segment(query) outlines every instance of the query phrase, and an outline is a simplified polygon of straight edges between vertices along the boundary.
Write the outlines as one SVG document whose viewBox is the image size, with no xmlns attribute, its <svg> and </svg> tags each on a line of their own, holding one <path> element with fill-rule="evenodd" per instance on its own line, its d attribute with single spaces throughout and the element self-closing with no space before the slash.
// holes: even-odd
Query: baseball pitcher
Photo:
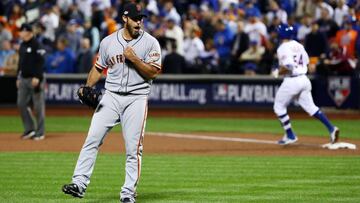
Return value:
<svg viewBox="0 0 360 203">
<path fill-rule="evenodd" d="M 275 96 L 274 111 L 281 123 L 285 132 L 285 136 L 277 143 L 285 145 L 297 142 L 297 137 L 291 127 L 290 118 L 287 112 L 287 107 L 292 100 L 297 100 L 301 107 L 310 115 L 320 120 L 328 129 L 330 136 L 330 142 L 333 143 L 337 142 L 339 135 L 339 130 L 336 126 L 332 125 L 325 115 L 314 103 L 311 93 L 312 86 L 310 81 L 306 75 L 307 71 L 307 66 L 309 62 L 309 57 L 303 46 L 295 40 L 292 40 L 293 32 L 293 27 L 286 25 L 278 25 L 278 31 L 279 38 L 283 41 L 277 50 L 277 54 L 279 62 L 279 68 L 278 70 L 280 75 L 284 75 L 284 79 Z"/>
<path fill-rule="evenodd" d="M 90 178 L 93 171 L 96 158 L 99 149 L 108 132 L 116 125 L 121 123 L 126 152 L 125 181 L 121 189 L 120 196 L 120 202 L 135 202 L 136 194 L 136 188 L 140 177 L 143 146 L 144 131 L 146 122 L 148 97 L 152 80 L 161 72 L 161 55 L 160 46 L 157 40 L 149 34 L 141 29 L 143 17 L 145 16 L 138 4 L 130 3 L 124 6 L 124 10 L 122 14 L 123 28 L 104 38 L 100 43 L 99 54 L 98 58 L 94 66 L 89 73 L 85 87 L 81 87 L 78 92 L 80 100 L 86 104 L 95 104 L 96 108 L 93 116 L 86 140 L 81 150 L 74 172 L 71 183 L 63 186 L 62 191 L 67 194 L 77 197 L 82 198 L 90 182 Z M 98 104 L 93 101 L 86 101 L 100 98 L 98 94 L 91 95 L 93 91 L 90 90 L 98 81 L 101 78 L 103 69 L 107 69 L 107 75 L 105 85 L 105 92 Z"/>
</svg>

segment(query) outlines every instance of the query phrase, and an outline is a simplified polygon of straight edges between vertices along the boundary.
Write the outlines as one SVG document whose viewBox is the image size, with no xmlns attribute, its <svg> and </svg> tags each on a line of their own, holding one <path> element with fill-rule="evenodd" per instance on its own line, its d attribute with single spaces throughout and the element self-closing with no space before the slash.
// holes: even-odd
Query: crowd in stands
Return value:
<svg viewBox="0 0 360 203">
<path fill-rule="evenodd" d="M 146 10 L 148 17 L 144 19 L 144 29 L 150 33 L 158 39 L 162 48 L 163 62 L 163 73 L 175 73 L 244 74 L 248 75 L 263 74 L 270 74 L 273 69 L 277 67 L 276 50 L 279 44 L 276 28 L 279 24 L 290 24 L 295 30 L 293 38 L 302 43 L 311 58 L 310 63 L 310 73 L 344 75 L 354 74 L 357 69 L 360 50 L 360 1 L 354 0 L 203 0 L 186 1 L 180 0 L 171 1 L 167 0 L 146 0 L 137 2 Z M 96 57 L 100 42 L 103 38 L 121 28 L 121 10 L 126 1 L 118 0 L 2 0 L 0 4 L 0 74 L 16 74 L 19 45 L 19 29 L 22 23 L 31 23 L 37 38 L 47 52 L 46 57 L 45 69 L 47 73 L 88 73 Z"/>
</svg>

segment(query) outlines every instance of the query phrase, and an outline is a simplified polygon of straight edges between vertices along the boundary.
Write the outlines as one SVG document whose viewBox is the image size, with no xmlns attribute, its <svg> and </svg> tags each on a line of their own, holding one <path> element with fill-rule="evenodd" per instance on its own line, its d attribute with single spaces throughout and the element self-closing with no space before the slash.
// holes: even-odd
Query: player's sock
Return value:
<svg viewBox="0 0 360 203">
<path fill-rule="evenodd" d="M 279 116 L 278 117 L 286 133 L 288 138 L 295 138 L 295 135 L 293 131 L 292 130 L 290 121 L 290 117 L 286 114 Z"/>
<path fill-rule="evenodd" d="M 327 128 L 330 133 L 333 132 L 334 128 L 334 127 L 330 122 L 326 116 L 327 115 L 323 114 L 319 109 L 313 116 L 322 122 Z"/>
</svg>

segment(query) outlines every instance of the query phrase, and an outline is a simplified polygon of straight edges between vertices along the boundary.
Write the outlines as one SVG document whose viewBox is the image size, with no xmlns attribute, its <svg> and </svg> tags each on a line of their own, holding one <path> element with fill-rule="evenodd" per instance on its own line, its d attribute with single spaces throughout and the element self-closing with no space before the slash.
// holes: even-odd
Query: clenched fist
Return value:
<svg viewBox="0 0 360 203">
<path fill-rule="evenodd" d="M 129 47 L 126 47 L 124 51 L 124 55 L 126 59 L 132 62 L 136 59 L 137 59 L 137 55 L 135 53 L 133 48 L 128 46 Z"/>
</svg>

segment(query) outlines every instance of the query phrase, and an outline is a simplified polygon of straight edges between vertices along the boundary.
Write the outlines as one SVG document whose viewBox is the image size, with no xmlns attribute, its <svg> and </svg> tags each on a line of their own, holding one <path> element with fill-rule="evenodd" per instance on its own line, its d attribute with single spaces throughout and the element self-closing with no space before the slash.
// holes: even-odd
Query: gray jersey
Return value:
<svg viewBox="0 0 360 203">
<path fill-rule="evenodd" d="M 127 46 L 131 46 L 139 58 L 145 62 L 161 70 L 161 50 L 158 41 L 151 35 L 144 31 L 140 31 L 140 34 L 138 38 L 128 42 L 123 39 L 122 34 L 124 29 L 120 29 L 102 40 L 100 44 L 99 55 L 95 64 L 98 69 L 107 69 L 107 76 L 105 84 L 105 88 L 111 92 L 124 93 L 141 94 L 145 95 L 149 94 L 152 81 L 147 79 L 140 75 L 131 62 L 126 61 L 123 52 Z"/>
</svg>

